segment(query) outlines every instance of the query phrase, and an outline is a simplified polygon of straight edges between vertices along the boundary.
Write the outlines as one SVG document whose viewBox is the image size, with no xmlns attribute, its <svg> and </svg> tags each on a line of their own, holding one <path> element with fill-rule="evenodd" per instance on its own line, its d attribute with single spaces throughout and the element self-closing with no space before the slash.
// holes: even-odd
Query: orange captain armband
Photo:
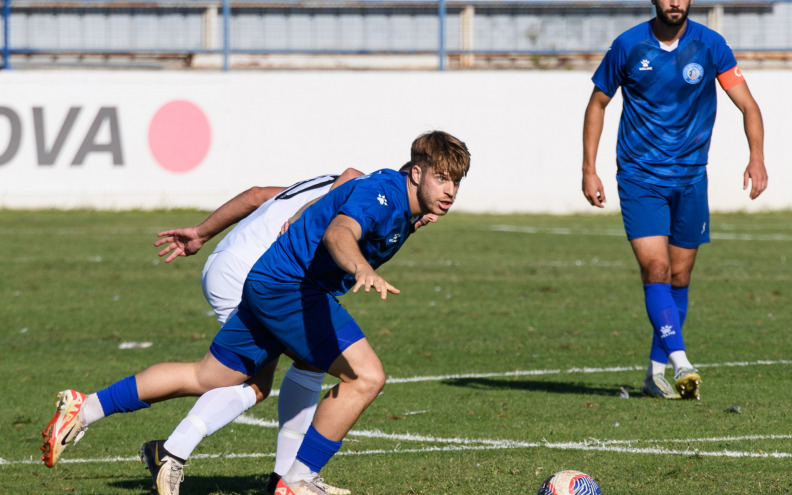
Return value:
<svg viewBox="0 0 792 495">
<path fill-rule="evenodd" d="M 738 66 L 736 64 L 734 67 L 724 72 L 717 75 L 717 79 L 725 92 L 732 88 L 744 81 L 744 78 Z"/>
</svg>

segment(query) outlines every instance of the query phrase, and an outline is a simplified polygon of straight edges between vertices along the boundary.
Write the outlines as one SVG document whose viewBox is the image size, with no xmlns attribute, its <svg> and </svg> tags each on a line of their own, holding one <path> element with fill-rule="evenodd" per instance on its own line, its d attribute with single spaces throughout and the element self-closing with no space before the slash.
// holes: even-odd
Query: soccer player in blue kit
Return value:
<svg viewBox="0 0 792 495">
<path fill-rule="evenodd" d="M 239 310 L 221 327 L 204 358 L 196 363 L 161 363 L 121 380 L 91 396 L 67 394 L 77 400 L 60 406 L 45 432 L 45 449 L 51 445 L 67 445 L 91 423 L 116 412 L 131 412 L 173 397 L 200 395 L 212 389 L 237 385 L 256 375 L 272 374 L 279 355 L 285 353 L 340 379 L 320 403 L 292 466 L 277 485 L 277 495 L 326 495 L 319 472 L 340 447 L 341 442 L 361 414 L 385 386 L 385 375 L 380 361 L 358 325 L 336 298 L 344 293 L 375 290 L 384 301 L 388 294 L 400 292 L 374 270 L 393 257 L 413 231 L 415 223 L 421 215 L 445 215 L 453 204 L 462 178 L 467 175 L 471 159 L 465 143 L 440 130 L 420 135 L 412 144 L 409 172 L 385 169 L 348 181 L 308 208 L 255 264 L 246 278 Z M 165 454 L 162 469 L 172 470 L 176 494 L 182 476 L 182 462 Z M 92 419 L 85 418 L 90 399 L 98 404 L 90 404 Z"/>
<path fill-rule="evenodd" d="M 617 178 L 623 222 L 639 266 L 644 289 L 646 310 L 654 332 L 649 364 L 642 388 L 643 394 L 668 399 L 699 399 L 700 376 L 686 355 L 682 331 L 688 307 L 688 289 L 698 247 L 709 241 L 709 215 L 706 166 L 716 111 L 716 79 L 742 114 L 750 155 L 743 179 L 743 190 L 751 184 L 750 198 L 755 199 L 766 189 L 768 180 L 763 153 L 764 130 L 760 110 L 751 94 L 730 48 L 722 36 L 702 25 L 687 19 L 691 0 L 653 0 L 657 17 L 623 33 L 615 40 L 592 78 L 595 86 L 585 113 L 583 137 L 582 191 L 591 205 L 602 208 L 607 199 L 596 171 L 596 157 L 603 126 L 605 109 L 618 88 L 622 87 L 623 107 L 617 142 Z M 668 360 L 673 365 L 675 387 L 671 386 L 664 377 Z"/>
</svg>

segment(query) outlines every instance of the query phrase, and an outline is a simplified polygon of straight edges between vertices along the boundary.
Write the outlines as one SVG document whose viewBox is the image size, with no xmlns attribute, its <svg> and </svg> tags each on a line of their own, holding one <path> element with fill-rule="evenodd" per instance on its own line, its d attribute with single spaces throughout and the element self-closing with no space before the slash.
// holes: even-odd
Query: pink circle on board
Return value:
<svg viewBox="0 0 792 495">
<path fill-rule="evenodd" d="M 148 141 L 151 152 L 157 162 L 164 168 L 172 172 L 187 172 L 196 168 L 205 158 L 209 150 L 211 138 L 211 131 L 209 121 L 205 114 L 197 105 L 185 100 L 174 100 L 164 105 L 156 112 L 151 121 L 148 133 Z"/>
</svg>

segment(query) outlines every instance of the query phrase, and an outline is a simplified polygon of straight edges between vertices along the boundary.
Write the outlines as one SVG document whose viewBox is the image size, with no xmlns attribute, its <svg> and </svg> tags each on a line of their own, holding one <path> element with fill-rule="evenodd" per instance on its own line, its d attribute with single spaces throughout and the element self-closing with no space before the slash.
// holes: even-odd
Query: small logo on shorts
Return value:
<svg viewBox="0 0 792 495">
<path fill-rule="evenodd" d="M 702 234 L 704 234 L 706 230 L 707 226 L 707 224 L 705 221 L 702 225 L 701 235 Z"/>
<path fill-rule="evenodd" d="M 685 81 L 690 84 L 697 84 L 701 82 L 703 75 L 703 67 L 696 63 L 690 63 L 683 68 L 682 74 Z"/>
</svg>

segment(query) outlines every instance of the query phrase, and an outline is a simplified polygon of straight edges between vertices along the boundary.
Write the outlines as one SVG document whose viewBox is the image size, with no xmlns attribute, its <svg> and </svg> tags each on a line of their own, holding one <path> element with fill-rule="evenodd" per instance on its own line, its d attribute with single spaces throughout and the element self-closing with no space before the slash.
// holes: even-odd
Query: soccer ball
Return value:
<svg viewBox="0 0 792 495">
<path fill-rule="evenodd" d="M 602 495 L 602 491 L 596 482 L 588 474 L 573 470 L 565 470 L 552 475 L 545 480 L 539 489 L 537 495 Z"/>
</svg>

